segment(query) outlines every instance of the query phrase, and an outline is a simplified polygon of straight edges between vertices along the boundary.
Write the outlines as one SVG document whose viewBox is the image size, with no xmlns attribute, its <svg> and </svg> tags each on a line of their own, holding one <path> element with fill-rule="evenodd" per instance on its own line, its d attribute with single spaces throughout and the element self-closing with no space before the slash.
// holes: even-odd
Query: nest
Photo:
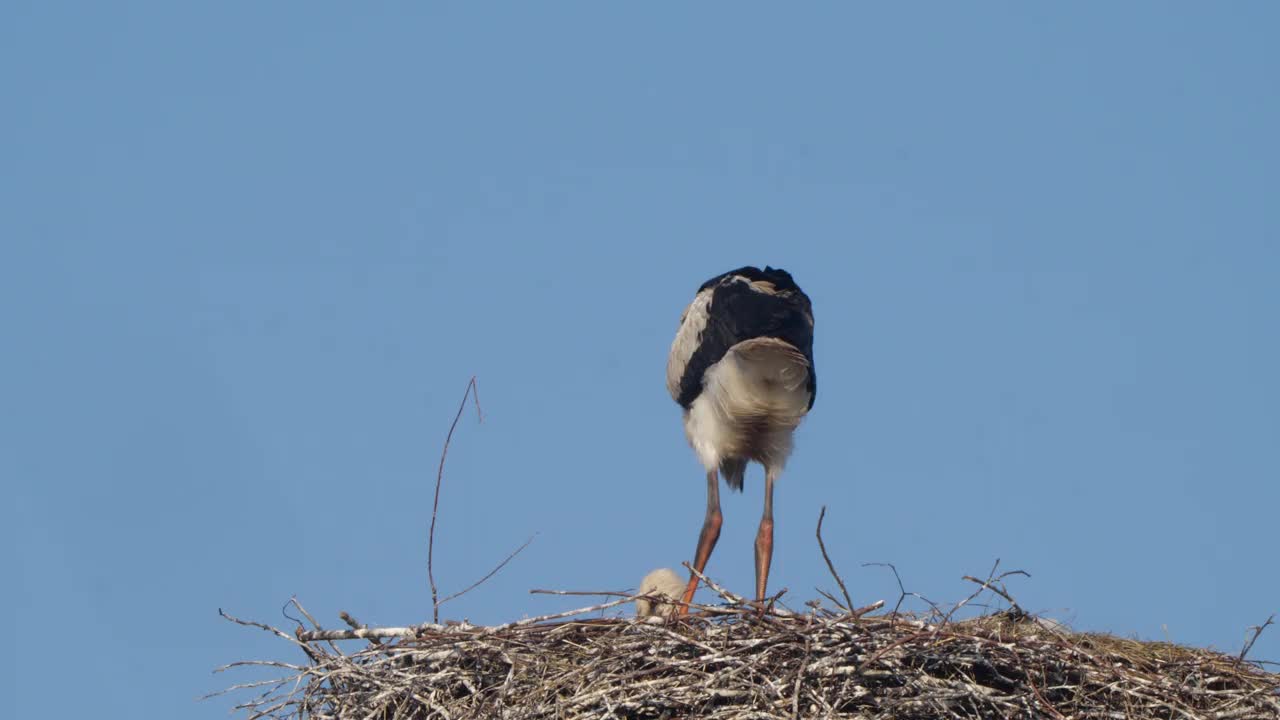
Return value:
<svg viewBox="0 0 1280 720">
<path fill-rule="evenodd" d="M 778 609 L 758 610 L 733 602 L 681 620 L 584 617 L 629 601 L 632 597 L 589 608 L 492 627 L 458 624 L 366 629 L 344 614 L 352 630 L 325 630 L 314 624 L 291 635 L 259 623 L 227 618 L 273 632 L 302 650 L 306 663 L 256 662 L 283 670 L 283 677 L 236 686 L 254 689 L 255 697 L 237 706 L 251 720 L 258 718 L 699 718 L 737 720 L 752 718 L 1177 718 L 1181 720 L 1280 718 L 1280 676 L 1240 657 L 1174 645 L 1071 632 L 1060 624 L 1035 618 L 1017 608 L 956 622 L 937 614 L 927 617 L 819 609 L 800 614 Z M 361 647 L 342 648 L 338 642 L 360 640 Z"/>
</svg>

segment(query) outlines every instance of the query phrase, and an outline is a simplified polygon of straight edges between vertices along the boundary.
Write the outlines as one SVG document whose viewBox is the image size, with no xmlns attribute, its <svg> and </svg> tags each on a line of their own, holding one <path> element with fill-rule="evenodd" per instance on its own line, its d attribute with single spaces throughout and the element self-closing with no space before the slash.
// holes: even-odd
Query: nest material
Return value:
<svg viewBox="0 0 1280 720">
<path fill-rule="evenodd" d="M 1110 718 L 1247 719 L 1280 718 L 1280 674 L 1266 672 L 1257 664 L 1208 650 L 1081 633 L 1013 611 L 957 622 L 919 620 L 891 614 L 862 618 L 819 610 L 803 615 L 724 610 L 717 614 L 674 622 L 622 619 L 571 619 L 528 621 L 497 627 L 426 625 L 400 629 L 298 632 L 295 638 L 261 624 L 304 649 L 308 664 L 263 663 L 288 670 L 288 678 L 261 684 L 267 691 L 239 707 L 251 718 L 700 718 L 734 720 L 752 718 Z M 364 637 L 365 647 L 344 650 L 324 637 Z"/>
</svg>

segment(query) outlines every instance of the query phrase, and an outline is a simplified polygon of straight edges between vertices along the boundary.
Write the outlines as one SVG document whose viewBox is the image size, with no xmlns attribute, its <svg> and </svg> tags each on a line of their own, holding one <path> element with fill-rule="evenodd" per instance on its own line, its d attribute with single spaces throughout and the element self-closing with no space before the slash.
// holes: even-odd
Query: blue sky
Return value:
<svg viewBox="0 0 1280 720">
<path fill-rule="evenodd" d="M 218 620 L 216 609 L 281 624 L 280 606 L 294 594 L 326 623 L 343 609 L 370 623 L 399 625 L 430 619 L 425 542 L 439 448 L 469 376 L 478 375 L 485 422 L 463 417 L 449 456 L 438 531 L 437 576 L 445 593 L 468 585 L 534 532 L 538 538 L 504 572 L 442 612 L 488 624 L 568 608 L 574 602 L 526 594 L 529 588 L 621 589 L 692 554 L 704 502 L 702 476 L 663 384 L 666 355 L 681 310 L 703 279 L 745 263 L 787 267 L 815 301 L 820 394 L 778 488 L 773 583 L 797 604 L 832 586 L 812 536 L 820 506 L 827 505 L 826 541 L 858 602 L 897 598 L 892 575 L 861 562 L 894 561 L 909 588 L 940 602 L 961 600 L 995 559 L 1033 575 L 1010 586 L 1023 605 L 1088 629 L 1239 650 L 1247 628 L 1280 609 L 1275 516 L 1280 494 L 1280 208 L 1280 95 L 1276 4 L 1080 3 L 1067 7 L 827 4 L 786 11 L 747 4 L 607 5 L 13 3 L 1 25 L 0 309 L 8 351 L 0 355 L 0 474 L 5 485 L 9 644 L 2 669 L 16 717 L 42 714 L 52 694 L 65 715 L 225 717 L 230 702 L 193 700 L 240 678 L 210 676 L 214 666 L 243 658 L 294 658 L 286 644 Z M 725 495 L 726 528 L 708 571 L 748 593 L 761 481 L 754 467 L 744 495 Z M 1271 631 L 1253 653 L 1280 661 L 1280 632 Z"/>
</svg>

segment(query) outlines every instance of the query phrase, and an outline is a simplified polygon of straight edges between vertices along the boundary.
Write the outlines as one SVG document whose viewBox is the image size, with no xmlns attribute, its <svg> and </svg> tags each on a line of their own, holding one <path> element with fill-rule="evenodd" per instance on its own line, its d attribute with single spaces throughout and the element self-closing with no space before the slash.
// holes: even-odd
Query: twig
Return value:
<svg viewBox="0 0 1280 720">
<path fill-rule="evenodd" d="M 331 630 L 304 632 L 298 638 L 304 642 L 328 640 L 340 640 L 382 638 L 413 638 L 430 631 L 448 632 L 452 629 L 433 623 L 425 624 L 414 626 L 379 628 L 366 628 L 358 630 Z M 613 601 L 583 608 L 529 618 L 496 626 L 477 627 L 473 626 L 459 626 L 451 631 L 468 630 L 478 632 L 484 635 L 491 635 L 515 628 L 521 628 L 554 620 L 581 615 L 608 609 L 631 602 L 644 595 L 627 595 L 626 597 Z"/>
<path fill-rule="evenodd" d="M 320 625 L 310 613 L 301 605 L 296 596 L 291 596 L 291 597 L 287 604 L 293 604 L 302 614 L 316 629 L 322 629 Z"/>
<path fill-rule="evenodd" d="M 614 591 L 600 591 L 596 592 L 582 591 L 549 590 L 545 589 L 530 589 L 529 594 L 541 594 L 567 596 L 603 596 L 626 597 L 633 597 L 633 593 Z"/>
<path fill-rule="evenodd" d="M 780 599 L 784 595 L 789 592 L 789 588 L 784 587 L 773 595 L 765 599 L 762 603 L 762 609 L 771 612 L 775 612 L 775 605 Z M 788 614 L 792 611 L 784 608 Z"/>
<path fill-rule="evenodd" d="M 643 595 L 630 595 L 625 598 L 584 608 L 530 618 L 502 625 L 485 628 L 487 635 L 511 628 L 524 627 L 552 620 L 560 619 L 599 611 L 612 608 L 633 601 Z"/>
<path fill-rule="evenodd" d="M 814 590 L 832 602 L 837 607 L 847 610 L 839 600 L 824 590 L 815 586 Z"/>
<path fill-rule="evenodd" d="M 710 579 L 702 573 L 693 568 L 690 563 L 686 561 L 681 564 L 692 573 L 702 582 L 727 601 L 732 604 L 737 604 L 746 605 L 750 603 L 746 599 L 727 590 Z"/>
<path fill-rule="evenodd" d="M 984 589 L 990 590 L 1005 599 L 1017 613 L 1025 615 L 1026 612 L 1007 591 L 1003 586 L 997 587 L 994 583 L 999 581 L 1007 576 L 1016 574 L 1031 577 L 1026 571 L 1018 570 L 1005 572 L 993 581 L 989 580 L 990 584 L 971 576 L 962 576 L 962 579 L 982 585 Z"/>
<path fill-rule="evenodd" d="M 219 607 L 218 612 L 220 616 L 229 621 L 244 626 L 255 627 L 271 633 L 288 641 L 299 647 L 313 662 L 317 660 L 315 653 L 302 641 L 300 637 L 296 639 L 276 628 L 259 622 L 247 620 L 243 620 L 226 613 Z"/>
<path fill-rule="evenodd" d="M 918 598 L 930 606 L 936 615 L 942 616 L 941 610 L 937 604 L 920 594 L 915 592 L 910 592 L 906 591 L 900 576 L 894 564 L 887 562 L 871 562 L 867 563 L 863 563 L 861 567 L 888 567 L 893 573 L 900 590 L 900 596 L 897 601 L 894 608 L 891 612 L 891 616 L 896 619 L 900 608 L 905 598 L 909 596 Z"/>
<path fill-rule="evenodd" d="M 1007 592 L 995 587 L 994 583 L 997 583 L 1004 578 L 1011 575 L 1022 575 L 1030 578 L 1029 573 L 1021 570 L 1006 571 L 997 577 L 995 575 L 1001 560 L 997 557 L 986 581 L 983 581 L 971 576 L 965 575 L 961 579 L 979 584 L 979 589 L 956 605 L 946 614 L 944 621 L 949 622 L 952 616 L 965 605 L 986 590 L 990 590 L 1009 601 L 1013 609 L 1020 615 L 1026 615 L 1026 613 Z"/>
<path fill-rule="evenodd" d="M 1237 665 L 1244 661 L 1247 654 L 1263 631 L 1269 626 L 1273 624 L 1275 615 L 1273 613 L 1265 622 L 1257 626 L 1252 626 L 1250 629 L 1254 631 L 1252 636 L 1243 647 L 1241 652 L 1237 659 Z"/>
<path fill-rule="evenodd" d="M 794 689 L 792 701 L 792 719 L 799 720 L 801 716 L 799 707 L 804 675 L 804 671 L 809 661 L 812 645 L 812 635 L 806 635 L 803 655 L 797 666 L 794 681 Z M 821 518 L 819 521 L 819 528 L 821 523 Z"/>
<path fill-rule="evenodd" d="M 240 619 L 227 613 L 219 607 L 218 612 L 220 616 L 227 620 L 240 625 L 258 628 L 276 635 L 284 639 L 297 644 L 294 638 L 276 628 L 259 622 Z"/>
<path fill-rule="evenodd" d="M 830 572 L 835 579 L 841 590 L 846 602 L 844 609 L 850 612 L 853 608 L 853 604 L 844 582 L 837 572 L 827 552 L 821 533 L 822 525 L 826 510 L 825 504 L 821 509 L 817 524 L 816 533 L 817 541 L 820 547 L 822 554 Z"/>
<path fill-rule="evenodd" d="M 970 601 L 977 597 L 987 586 L 992 581 L 1001 560 L 997 557 L 989 573 L 987 581 L 977 581 L 982 586 L 978 590 L 955 605 L 945 616 L 944 622 L 948 622 L 954 613 L 960 609 Z M 961 579 L 967 579 L 971 577 L 966 575 Z"/>
<path fill-rule="evenodd" d="M 287 611 L 288 606 L 291 604 L 291 601 L 287 601 L 280 607 L 280 613 L 283 617 L 296 625 L 295 633 L 305 629 L 305 625 L 301 619 L 290 615 Z"/>
<path fill-rule="evenodd" d="M 883 607 L 885 604 L 885 600 L 879 600 L 865 606 L 852 610 L 849 614 L 855 618 L 859 618 L 868 613 Z"/>
<path fill-rule="evenodd" d="M 304 617 L 310 622 L 315 630 L 322 631 L 323 629 L 312 615 L 301 605 L 296 596 L 291 596 L 290 600 L 286 605 L 291 604 L 301 612 Z M 304 630 L 302 623 L 298 622 L 298 626 L 295 630 L 295 635 L 299 636 Z M 330 643 L 330 646 L 335 653 L 340 651 L 336 645 Z"/>
<path fill-rule="evenodd" d="M 1025 663 L 1019 657 L 1019 664 L 1022 665 L 1026 683 L 1031 689 L 1041 705 L 1045 708 L 1058 720 L 1066 720 L 1066 718 L 1047 698 L 1033 680 L 1031 670 L 1025 667 Z"/>
<path fill-rule="evenodd" d="M 439 624 L 439 607 L 437 586 L 433 574 L 433 560 L 434 538 L 444 466 L 451 439 L 465 406 L 469 395 L 473 395 L 477 414 L 477 423 L 482 422 L 482 414 L 479 403 L 476 376 L 471 376 L 458 410 L 449 428 L 441 454 L 435 487 L 429 535 L 428 558 L 427 567 L 432 596 L 433 610 L 433 622 Z"/>
<path fill-rule="evenodd" d="M 563 596 L 587 596 L 618 597 L 628 601 L 640 598 L 644 598 L 656 603 L 669 602 L 669 598 L 664 596 L 640 594 L 633 592 L 609 591 L 574 591 L 539 589 L 530 589 L 529 594 L 539 594 Z M 690 602 L 688 607 L 698 609 L 701 614 L 741 614 L 742 611 L 734 610 L 728 610 L 724 608 Z"/>
<path fill-rule="evenodd" d="M 532 543 L 537 533 L 529 538 L 518 548 L 510 554 L 487 574 L 483 577 L 466 588 L 445 598 L 437 603 L 437 607 L 468 592 L 486 581 L 494 575 Z M 438 616 L 436 620 L 438 623 Z"/>
<path fill-rule="evenodd" d="M 299 640 L 304 643 L 308 642 L 323 641 L 364 639 L 409 638 L 416 637 L 428 630 L 446 630 L 443 626 L 428 624 L 418 626 L 371 628 L 367 627 L 359 629 L 343 630 L 329 630 L 307 631 L 299 634 Z"/>
<path fill-rule="evenodd" d="M 353 629 L 357 630 L 364 629 L 366 626 L 355 618 L 345 611 L 339 611 L 339 617 Z M 371 645 L 382 645 L 381 641 L 374 639 L 370 639 Z"/>
</svg>

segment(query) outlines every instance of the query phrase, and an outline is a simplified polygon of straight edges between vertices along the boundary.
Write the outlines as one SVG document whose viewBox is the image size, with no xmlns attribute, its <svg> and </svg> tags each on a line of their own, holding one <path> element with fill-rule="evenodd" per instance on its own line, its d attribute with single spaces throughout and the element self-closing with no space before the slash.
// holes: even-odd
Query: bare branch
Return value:
<svg viewBox="0 0 1280 720">
<path fill-rule="evenodd" d="M 632 595 L 621 599 L 584 608 L 530 618 L 515 622 L 493 627 L 492 630 L 496 632 L 510 628 L 525 627 L 548 621 L 596 612 L 631 602 L 642 595 Z"/>
<path fill-rule="evenodd" d="M 845 599 L 844 609 L 850 612 L 853 608 L 853 604 L 844 582 L 837 572 L 826 550 L 821 532 L 823 520 L 825 516 L 826 506 L 824 505 L 821 509 L 816 530 L 816 536 L 821 552 L 830 572 L 838 584 Z"/>
<path fill-rule="evenodd" d="M 1243 662 L 1247 654 L 1263 631 L 1269 626 L 1273 624 L 1275 615 L 1273 613 L 1265 622 L 1257 626 L 1252 626 L 1253 634 L 1244 646 L 1237 660 L 1237 663 Z"/>
<path fill-rule="evenodd" d="M 260 622 L 245 620 L 240 619 L 229 614 L 219 608 L 218 612 L 220 616 L 227 620 L 240 625 L 251 627 L 255 627 L 271 633 L 291 642 L 294 642 L 294 638 L 278 629 Z"/>
<path fill-rule="evenodd" d="M 879 600 L 865 606 L 852 610 L 850 614 L 854 617 L 858 618 L 868 613 L 881 608 L 885 605 L 885 600 Z"/>
<path fill-rule="evenodd" d="M 453 594 L 441 600 L 437 603 L 437 607 L 468 592 L 488 580 L 532 543 L 537 534 L 530 537 L 519 547 L 511 553 L 487 574 L 463 590 Z M 438 623 L 438 616 L 436 620 Z"/>
<path fill-rule="evenodd" d="M 841 602 L 829 593 L 822 589 L 815 586 L 815 591 L 819 593 L 824 597 L 831 601 L 837 608 L 847 610 Z"/>
<path fill-rule="evenodd" d="M 899 610 L 906 597 L 915 597 L 929 605 L 940 618 L 943 614 L 938 605 L 919 593 L 906 591 L 900 576 L 894 564 L 887 562 L 871 562 L 869 563 L 863 563 L 861 567 L 888 567 L 893 573 L 900 590 L 900 595 L 891 614 L 895 619 L 898 615 Z"/>
<path fill-rule="evenodd" d="M 945 621 L 949 621 L 955 613 L 979 595 L 985 590 L 990 590 L 1004 598 L 1011 604 L 1013 610 L 1020 615 L 1027 614 L 1008 593 L 1005 589 L 996 587 L 996 583 L 1011 575 L 1022 575 L 1026 577 L 1030 577 L 1029 573 L 1021 570 L 1006 571 L 997 577 L 995 574 L 1001 561 L 997 557 L 986 581 L 966 575 L 961 578 L 980 585 L 979 589 L 953 607 L 945 616 Z"/>
<path fill-rule="evenodd" d="M 358 629 L 342 630 L 322 630 L 300 632 L 299 639 L 303 642 L 364 639 L 409 638 L 416 637 L 424 632 L 432 630 L 445 631 L 446 627 L 432 624 L 425 624 L 417 626 L 371 628 L 367 627 Z"/>
<path fill-rule="evenodd" d="M 302 642 L 312 642 L 326 640 L 370 639 L 375 638 L 407 638 L 416 637 L 428 632 L 439 632 L 443 633 L 475 631 L 487 635 L 517 628 L 523 628 L 551 621 L 590 613 L 611 608 L 631 602 L 643 595 L 627 595 L 626 597 L 613 601 L 577 609 L 529 618 L 497 626 L 479 627 L 467 625 L 458 625 L 450 627 L 432 623 L 413 626 L 378 628 L 367 628 L 356 630 L 329 630 L 304 632 L 299 635 Z"/>
<path fill-rule="evenodd" d="M 438 592 L 433 572 L 433 562 L 434 538 L 444 466 L 451 439 L 465 406 L 469 395 L 474 397 L 478 423 L 482 422 L 482 414 L 479 403 L 477 381 L 476 376 L 471 376 L 458 410 L 449 428 L 441 454 L 435 487 L 429 535 L 428 558 L 427 566 L 433 606 L 433 622 L 439 623 L 439 609 Z"/>
<path fill-rule="evenodd" d="M 541 594 L 567 596 L 601 596 L 632 597 L 634 593 L 615 591 L 566 591 L 562 590 L 530 589 L 529 594 Z"/>
<path fill-rule="evenodd" d="M 751 604 L 746 599 L 727 590 L 707 577 L 702 573 L 694 569 L 688 561 L 682 563 L 683 566 L 725 600 L 731 604 L 735 604 L 746 605 Z"/>
<path fill-rule="evenodd" d="M 1025 611 L 1008 592 L 1001 583 L 998 587 L 997 583 L 1005 577 L 1016 574 L 1031 577 L 1026 571 L 1016 570 L 1003 573 L 998 577 L 993 580 L 989 579 L 985 582 L 972 576 L 962 576 L 962 579 L 968 581 L 979 584 L 985 589 L 992 591 L 1010 603 L 1012 609 L 1019 614 L 1027 614 Z"/>
<path fill-rule="evenodd" d="M 316 631 L 322 631 L 323 629 L 315 618 L 301 605 L 296 596 L 291 596 L 290 601 L 285 605 L 292 604 L 310 622 Z M 300 621 L 295 629 L 295 635 L 300 636 L 304 629 Z M 337 646 L 330 643 L 331 649 L 335 652 L 339 652 Z"/>
<path fill-rule="evenodd" d="M 355 618 L 345 611 L 339 611 L 339 617 L 352 628 L 357 630 L 364 629 L 366 626 Z M 382 645 L 381 641 L 376 639 L 370 639 L 370 643 L 373 645 Z"/>
<path fill-rule="evenodd" d="M 288 641 L 300 648 L 312 661 L 316 661 L 316 655 L 306 644 L 276 628 L 256 621 L 243 620 L 226 613 L 219 607 L 218 612 L 220 616 L 229 621 L 244 626 L 258 628 L 271 633 Z"/>
</svg>

